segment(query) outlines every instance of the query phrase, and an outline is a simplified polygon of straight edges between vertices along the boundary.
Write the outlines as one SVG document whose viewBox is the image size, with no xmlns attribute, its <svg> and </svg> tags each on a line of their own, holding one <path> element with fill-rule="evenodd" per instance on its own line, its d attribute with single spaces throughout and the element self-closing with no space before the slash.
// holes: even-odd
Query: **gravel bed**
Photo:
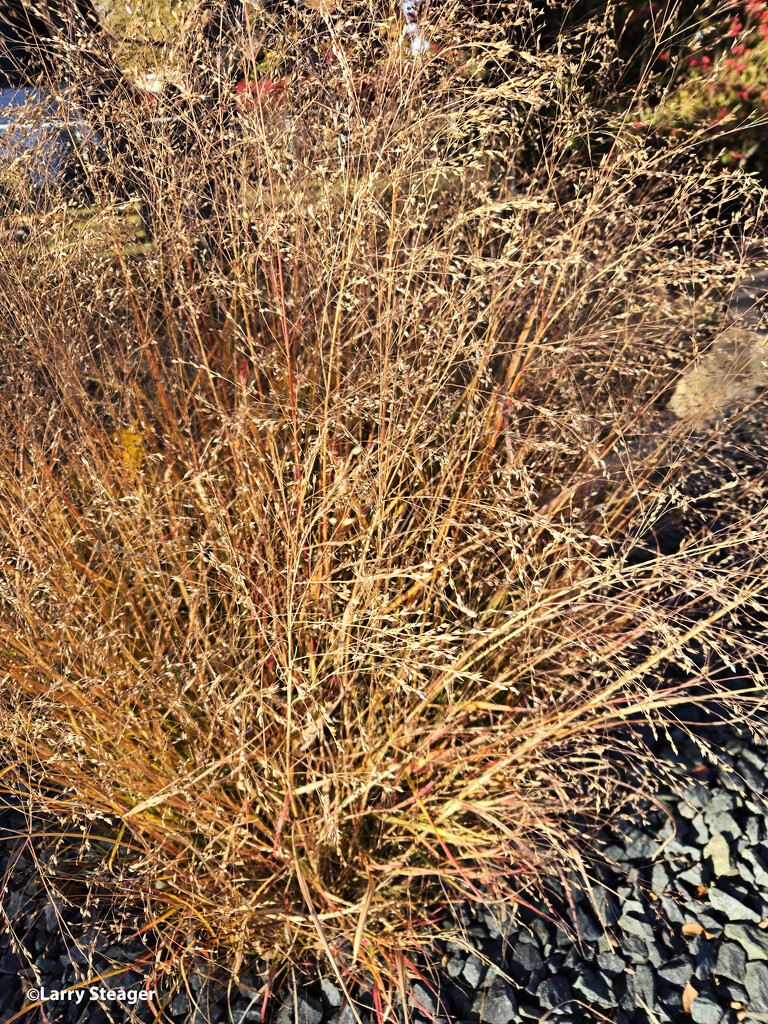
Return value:
<svg viewBox="0 0 768 1024">
<path fill-rule="evenodd" d="M 633 1024 L 691 1020 L 697 1024 L 732 1024 L 768 1019 L 768 744 L 742 731 L 701 727 L 711 753 L 681 736 L 657 751 L 669 764 L 670 781 L 631 818 L 600 834 L 592 844 L 596 860 L 588 869 L 590 882 L 574 877 L 550 885 L 535 910 L 523 909 L 504 918 L 490 911 L 466 911 L 442 933 L 431 960 L 418 959 L 425 981 L 416 983 L 409 1013 L 415 1024 L 428 1021 L 508 1024 L 519 1021 L 606 1022 Z M 129 1003 L 128 992 L 138 993 L 149 971 L 135 964 L 154 955 L 135 934 L 141 916 L 125 914 L 119 920 L 106 904 L 84 911 L 45 898 L 29 845 L 5 842 L 0 867 L 7 881 L 2 910 L 23 948 L 11 946 L 6 928 L 0 955 L 0 1023 L 30 1003 L 24 991 L 33 986 L 50 993 L 123 965 L 122 972 L 101 983 L 119 993 L 110 1003 L 85 989 L 80 1002 L 52 1000 L 28 1013 L 24 1020 L 79 1024 L 152 1020 L 148 1007 Z M 206 978 L 204 969 L 191 979 L 192 996 L 176 993 L 165 1013 L 180 1024 L 255 1024 L 262 1021 L 264 973 L 242 974 L 240 986 L 228 986 L 226 977 Z M 288 976 L 263 1017 L 275 1024 L 357 1024 L 333 977 L 311 979 Z M 375 1019 L 371 994 L 362 988 L 353 992 L 357 1011 L 364 1024 Z M 5 811 L 1 828 L 24 833 L 27 820 L 17 811 Z"/>
<path fill-rule="evenodd" d="M 489 1024 L 535 1021 L 581 1022 L 602 1020 L 631 1024 L 692 1020 L 696 1024 L 733 1024 L 768 1019 L 768 748 L 763 741 L 736 731 L 701 729 L 711 744 L 721 743 L 716 763 L 694 743 L 676 738 L 674 746 L 661 751 L 677 779 L 644 804 L 633 819 L 600 836 L 594 848 L 610 864 L 590 866 L 591 884 L 574 877 L 552 886 L 536 912 L 526 910 L 505 921 L 486 911 L 465 915 L 461 928 L 453 928 L 439 943 L 435 965 L 424 969 L 425 984 L 417 983 L 410 1017 L 419 1024 L 433 1015 L 440 1022 L 479 1021 Z M 288 997 L 275 1015 L 277 1024 L 354 1024 L 355 1018 L 330 978 Z M 358 995 L 363 1022 L 373 1020 L 370 996 Z"/>
</svg>

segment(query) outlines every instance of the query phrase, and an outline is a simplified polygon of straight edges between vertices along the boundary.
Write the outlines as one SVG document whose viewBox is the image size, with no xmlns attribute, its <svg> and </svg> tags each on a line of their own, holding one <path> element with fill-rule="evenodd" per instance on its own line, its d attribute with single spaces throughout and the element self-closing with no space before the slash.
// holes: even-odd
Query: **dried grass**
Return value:
<svg viewBox="0 0 768 1024">
<path fill-rule="evenodd" d="M 763 193 L 746 178 L 694 174 L 688 139 L 654 149 L 603 108 L 590 108 L 586 83 L 565 54 L 505 51 L 502 83 L 492 84 L 500 54 L 492 27 L 475 26 L 473 64 L 489 71 L 489 84 L 467 77 L 459 21 L 435 23 L 458 53 L 410 63 L 397 46 L 349 42 L 338 74 L 290 86 L 291 124 L 266 100 L 238 119 L 233 142 L 195 122 L 186 156 L 133 120 L 146 169 L 141 187 L 154 203 L 153 245 L 126 250 L 112 186 L 91 167 L 92 219 L 73 235 L 64 209 L 40 204 L 31 240 L 1 253 L 2 421 L 0 453 L 0 649 L 3 653 L 0 721 L 9 790 L 29 786 L 28 805 L 82 826 L 89 840 L 75 871 L 127 902 L 142 896 L 167 949 L 165 971 L 195 955 L 299 964 L 310 953 L 332 961 L 345 984 L 368 971 L 385 1007 L 408 976 L 408 952 L 432 933 L 426 907 L 475 899 L 498 905 L 527 901 L 541 878 L 568 866 L 584 872 L 588 831 L 630 796 L 625 760 L 650 777 L 656 768 L 623 725 L 646 717 L 659 725 L 715 687 L 689 653 L 695 643 L 715 656 L 733 639 L 732 617 L 764 602 L 765 573 L 741 559 L 719 568 L 715 556 L 765 539 L 765 512 L 712 537 L 704 528 L 676 551 L 639 566 L 628 552 L 686 500 L 676 482 L 687 457 L 683 427 L 664 419 L 663 406 L 701 326 L 738 270 L 737 217 L 721 227 L 728 200 L 756 219 Z M 758 676 L 708 699 L 746 718 L 762 695 Z M 378 90 L 370 103 L 349 98 L 360 66 Z M 584 159 L 593 133 L 613 133 L 602 161 Z M 201 220 L 196 192 L 212 181 L 213 216 Z M 510 138 L 520 150 L 515 181 L 505 176 Z"/>
</svg>

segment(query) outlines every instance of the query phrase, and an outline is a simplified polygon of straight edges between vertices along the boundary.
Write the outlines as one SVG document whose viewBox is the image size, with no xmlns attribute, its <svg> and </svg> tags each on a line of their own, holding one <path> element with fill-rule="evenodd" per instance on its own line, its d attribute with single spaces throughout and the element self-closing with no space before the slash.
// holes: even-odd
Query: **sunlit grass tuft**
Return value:
<svg viewBox="0 0 768 1024">
<path fill-rule="evenodd" d="M 411 65 L 394 46 L 372 55 L 359 42 L 338 74 L 291 84 L 291 109 L 259 102 L 216 140 L 195 124 L 187 159 L 137 123 L 134 137 L 144 148 L 141 190 L 154 198 L 153 245 L 127 251 L 120 241 L 115 202 L 94 169 L 95 221 L 68 242 L 63 222 L 41 216 L 49 241 L 3 252 L 0 648 L 3 652 L 0 729 L 9 763 L 41 807 L 84 823 L 95 840 L 82 867 L 127 902 L 141 893 L 160 933 L 239 967 L 254 958 L 296 964 L 310 951 L 332 962 L 345 985 L 369 970 L 386 1002 L 402 982 L 403 955 L 431 932 L 425 908 L 471 899 L 497 905 L 528 901 L 546 874 L 588 870 L 590 829 L 632 794 L 620 753 L 649 777 L 656 769 L 622 724 L 674 717 L 676 706 L 702 700 L 708 673 L 689 655 L 693 641 L 715 653 L 728 641 L 730 615 L 763 598 L 762 575 L 713 567 L 709 557 L 765 533 L 764 516 L 641 565 L 627 553 L 685 502 L 678 486 L 684 429 L 664 418 L 663 404 L 688 353 L 698 307 L 711 312 L 722 278 L 737 269 L 722 237 L 706 246 L 680 212 L 670 213 L 669 191 L 700 197 L 702 217 L 732 194 L 752 204 L 749 182 L 715 179 L 708 197 L 687 170 L 685 146 L 651 157 L 636 137 L 619 135 L 599 166 L 573 157 L 576 80 L 547 108 L 554 57 L 507 59 L 502 85 L 481 85 L 438 57 Z M 350 102 L 348 69 L 365 63 L 377 102 Z M 718 695 L 738 715 L 748 715 L 754 693 Z M 516 137 L 527 159 L 508 177 L 508 149 Z M 213 213 L 201 219 L 198 195 L 213 182 Z"/>
</svg>

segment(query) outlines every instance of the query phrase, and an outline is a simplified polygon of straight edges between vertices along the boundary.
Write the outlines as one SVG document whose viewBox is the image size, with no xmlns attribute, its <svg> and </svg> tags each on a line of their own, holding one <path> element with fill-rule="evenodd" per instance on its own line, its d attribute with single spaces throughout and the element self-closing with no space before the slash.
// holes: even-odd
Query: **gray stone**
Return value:
<svg viewBox="0 0 768 1024">
<path fill-rule="evenodd" d="M 747 883 L 749 887 L 754 888 L 756 885 L 756 881 L 754 873 L 749 865 L 744 861 L 743 856 L 738 863 L 740 877 L 743 882 Z"/>
<path fill-rule="evenodd" d="M 738 871 L 732 866 L 729 843 L 726 836 L 721 833 L 716 833 L 708 842 L 703 851 L 703 858 L 711 858 L 714 877 L 731 876 L 737 875 Z"/>
<path fill-rule="evenodd" d="M 731 942 L 727 942 L 720 945 L 714 970 L 714 974 L 718 977 L 729 979 L 739 983 L 743 981 L 746 964 L 746 955 L 743 947 Z"/>
<path fill-rule="evenodd" d="M 632 993 L 640 1005 L 645 1004 L 647 1008 L 653 1010 L 656 1005 L 657 999 L 655 971 L 648 963 L 636 965 L 634 976 L 630 976 L 630 985 Z"/>
<path fill-rule="evenodd" d="M 457 952 L 451 955 L 446 964 L 446 971 L 449 976 L 453 978 L 458 978 L 462 973 L 464 966 L 464 955 Z"/>
<path fill-rule="evenodd" d="M 764 768 L 761 771 L 749 763 L 746 759 L 742 758 L 737 763 L 737 770 L 740 776 L 751 790 L 756 793 L 761 794 L 765 791 L 767 782 Z"/>
<path fill-rule="evenodd" d="M 608 976 L 617 976 L 623 973 L 626 967 L 625 961 L 619 956 L 611 952 L 600 954 L 597 958 L 597 963 L 602 973 Z"/>
<path fill-rule="evenodd" d="M 749 997 L 749 1010 L 754 1011 L 768 1011 L 768 964 L 751 962 L 747 964 L 743 982 Z"/>
<path fill-rule="evenodd" d="M 672 924 L 680 925 L 685 922 L 685 917 L 678 901 L 671 897 L 667 897 L 661 896 L 660 901 L 664 916 L 667 921 Z"/>
<path fill-rule="evenodd" d="M 321 981 L 321 987 L 323 995 L 329 1005 L 334 1008 L 338 1008 L 343 1003 L 343 996 L 329 978 L 325 977 Z"/>
<path fill-rule="evenodd" d="M 732 840 L 736 840 L 742 833 L 742 829 L 736 819 L 729 812 L 722 812 L 716 815 L 713 815 L 707 823 L 711 834 L 724 834 Z"/>
<path fill-rule="evenodd" d="M 619 914 L 614 897 L 602 886 L 594 886 L 591 890 L 591 899 L 589 904 L 596 914 L 599 923 L 604 927 L 609 927 L 617 922 Z"/>
<path fill-rule="evenodd" d="M 531 927 L 538 941 L 539 946 L 544 956 L 548 955 L 552 947 L 552 934 L 548 925 L 540 917 L 536 917 Z"/>
<path fill-rule="evenodd" d="M 746 789 L 743 780 L 735 771 L 730 770 L 721 773 L 719 780 L 720 785 L 725 789 L 740 795 L 745 795 Z"/>
<path fill-rule="evenodd" d="M 683 789 L 681 794 L 682 798 L 696 808 L 700 810 L 707 806 L 711 800 L 711 795 L 710 788 L 704 784 L 696 781 L 691 783 Z"/>
<path fill-rule="evenodd" d="M 470 988 L 475 989 L 479 987 L 485 972 L 485 966 L 479 958 L 471 954 L 465 962 L 462 973 L 463 978 L 465 979 Z"/>
<path fill-rule="evenodd" d="M 653 928 L 645 916 L 645 909 L 640 902 L 633 900 L 626 900 L 622 906 L 622 913 L 618 923 L 626 934 L 636 936 L 646 941 L 651 941 L 653 937 Z"/>
<path fill-rule="evenodd" d="M 592 943 L 597 942 L 603 933 L 603 929 L 597 926 L 591 915 L 580 907 L 576 907 L 575 912 L 575 923 L 577 932 L 581 940 L 588 943 Z"/>
<path fill-rule="evenodd" d="M 60 915 L 62 906 L 61 902 L 52 898 L 46 903 L 44 915 L 45 926 L 48 931 L 52 931 L 56 930 Z"/>
<path fill-rule="evenodd" d="M 761 916 L 748 908 L 735 897 L 714 886 L 709 888 L 708 895 L 712 907 L 722 913 L 731 921 L 745 921 L 757 923 L 762 920 Z"/>
<path fill-rule="evenodd" d="M 765 848 L 764 843 L 751 849 L 746 848 L 742 851 L 741 858 L 751 865 L 757 883 L 768 888 L 768 863 L 765 856 Z"/>
<path fill-rule="evenodd" d="M 536 996 L 541 1005 L 544 1009 L 551 1009 L 572 1000 L 572 994 L 570 985 L 566 978 L 561 975 L 548 978 L 541 982 L 536 991 Z"/>
<path fill-rule="evenodd" d="M 704 883 L 703 879 L 705 867 L 700 863 L 680 873 L 676 877 L 676 881 L 681 881 L 690 886 L 696 888 Z"/>
<path fill-rule="evenodd" d="M 497 918 L 492 911 L 488 909 L 480 910 L 480 916 L 484 923 L 488 935 L 491 939 L 495 940 L 501 937 L 501 932 L 500 927 L 504 927 L 507 922 L 505 920 Z"/>
<path fill-rule="evenodd" d="M 716 960 L 716 954 L 714 946 L 699 935 L 695 952 L 695 977 L 700 980 L 705 980 L 709 978 L 715 966 Z"/>
<path fill-rule="evenodd" d="M 174 996 L 171 1006 L 171 1010 L 174 1015 L 181 1015 L 188 1014 L 190 1009 L 190 1002 L 188 994 L 182 990 Z"/>
<path fill-rule="evenodd" d="M 711 995 L 707 994 L 701 994 L 694 999 L 691 1005 L 691 1014 L 692 1020 L 698 1024 L 719 1024 L 723 1017 L 723 1010 Z"/>
<path fill-rule="evenodd" d="M 667 954 L 662 944 L 656 939 L 646 943 L 647 954 L 648 960 L 654 967 L 658 968 L 667 958 Z"/>
<path fill-rule="evenodd" d="M 538 970 L 544 966 L 544 962 L 540 952 L 537 946 L 531 943 L 526 943 L 520 942 L 514 948 L 514 954 L 516 958 L 527 970 L 532 971 Z"/>
<path fill-rule="evenodd" d="M 742 750 L 740 760 L 745 761 L 760 771 L 765 773 L 766 767 L 766 759 L 757 750 L 754 746 L 747 747 Z"/>
<path fill-rule="evenodd" d="M 435 993 L 424 984 L 416 980 L 412 987 L 412 993 L 408 1001 L 410 1006 L 417 1010 L 419 1003 L 428 1013 L 435 1014 L 437 1011 L 438 998 Z"/>
<path fill-rule="evenodd" d="M 695 919 L 706 931 L 717 937 L 721 935 L 723 931 L 724 923 L 720 914 L 707 907 L 703 907 L 698 913 Z"/>
<path fill-rule="evenodd" d="M 768 796 L 757 794 L 750 792 L 748 797 L 744 801 L 745 808 L 753 815 L 758 816 L 762 821 L 768 811 Z M 744 828 L 744 838 L 746 835 L 747 825 L 745 823 Z M 747 823 L 751 820 L 748 816 Z M 765 838 L 762 835 L 760 839 Z"/>
<path fill-rule="evenodd" d="M 710 839 L 711 831 L 705 823 L 704 817 L 700 812 L 691 819 L 691 826 L 695 834 L 695 841 L 698 846 L 705 846 Z M 718 831 L 724 831 L 722 828 Z"/>
<path fill-rule="evenodd" d="M 599 1007 L 610 1008 L 617 1005 L 613 992 L 602 976 L 588 969 L 582 969 L 578 974 L 573 984 L 573 991 L 580 995 L 589 1003 L 596 1003 Z"/>
<path fill-rule="evenodd" d="M 489 969 L 485 985 L 476 995 L 472 1007 L 473 1014 L 477 1014 L 483 1024 L 510 1024 L 517 1019 L 518 1011 L 517 1002 L 509 986 L 495 970 Z"/>
<path fill-rule="evenodd" d="M 627 847 L 624 856 L 625 861 L 632 861 L 651 862 L 658 848 L 658 844 L 655 839 L 644 834 L 639 834 Z"/>
<path fill-rule="evenodd" d="M 722 981 L 719 990 L 726 993 L 730 1002 L 739 1002 L 746 1007 L 749 1000 L 748 994 L 743 986 L 734 982 L 728 981 Z"/>
<path fill-rule="evenodd" d="M 724 931 L 726 938 L 731 939 L 736 942 L 745 950 L 748 959 L 757 960 L 768 960 L 768 932 L 762 930 L 751 924 L 732 923 L 726 925 Z"/>
<path fill-rule="evenodd" d="M 680 954 L 657 969 L 659 977 L 681 988 L 682 988 L 692 979 L 694 972 L 694 964 L 690 957 L 686 954 Z"/>
<path fill-rule="evenodd" d="M 232 1024 L 261 1024 L 261 1006 L 251 1005 L 251 1001 L 245 1002 L 239 1000 L 234 1006 L 232 1010 Z M 87 1024 L 84 1020 L 81 1024 Z"/>
<path fill-rule="evenodd" d="M 668 889 L 670 882 L 670 875 L 666 866 L 662 863 L 655 863 L 652 870 L 651 885 L 652 890 L 656 895 L 660 895 Z"/>
<path fill-rule="evenodd" d="M 670 855 L 678 859 L 686 858 L 691 862 L 698 862 L 702 856 L 702 852 L 701 847 L 682 842 L 680 839 L 673 839 L 668 843 L 666 848 Z"/>
<path fill-rule="evenodd" d="M 539 985 L 548 974 L 546 966 L 539 969 L 530 973 L 527 984 L 525 986 L 525 991 L 531 995 L 535 995 Z"/>
<path fill-rule="evenodd" d="M 296 994 L 296 1003 L 294 1008 L 293 999 L 282 1004 L 275 1019 L 278 1024 L 319 1024 L 323 1021 L 324 1014 L 322 1005 L 305 993 L 300 991 Z"/>
<path fill-rule="evenodd" d="M 722 789 L 718 789 L 713 792 L 712 798 L 704 812 L 705 818 L 709 821 L 718 814 L 731 812 L 741 806 L 741 800 L 731 792 Z"/>
<path fill-rule="evenodd" d="M 328 1024 L 357 1024 L 356 1018 L 353 1010 L 349 1003 L 344 1003 L 342 1007 L 329 1019 Z M 364 1023 L 370 1019 L 368 1015 L 358 1010 L 358 1014 Z"/>
<path fill-rule="evenodd" d="M 750 817 L 747 822 L 745 829 L 745 833 L 750 846 L 754 846 L 763 839 L 765 834 L 764 819 L 757 817 Z"/>
</svg>

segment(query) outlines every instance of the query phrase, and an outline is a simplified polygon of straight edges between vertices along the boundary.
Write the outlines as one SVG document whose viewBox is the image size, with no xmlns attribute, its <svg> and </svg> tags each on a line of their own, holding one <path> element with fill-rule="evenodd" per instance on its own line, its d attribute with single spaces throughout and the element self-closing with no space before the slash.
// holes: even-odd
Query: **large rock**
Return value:
<svg viewBox="0 0 768 1024">
<path fill-rule="evenodd" d="M 730 407 L 751 402 L 758 388 L 768 383 L 768 334 L 736 326 L 732 326 L 723 331 L 704 355 L 695 361 L 682 375 L 668 404 L 668 408 L 680 419 L 689 420 L 699 419 L 704 423 L 713 423 Z"/>
</svg>

